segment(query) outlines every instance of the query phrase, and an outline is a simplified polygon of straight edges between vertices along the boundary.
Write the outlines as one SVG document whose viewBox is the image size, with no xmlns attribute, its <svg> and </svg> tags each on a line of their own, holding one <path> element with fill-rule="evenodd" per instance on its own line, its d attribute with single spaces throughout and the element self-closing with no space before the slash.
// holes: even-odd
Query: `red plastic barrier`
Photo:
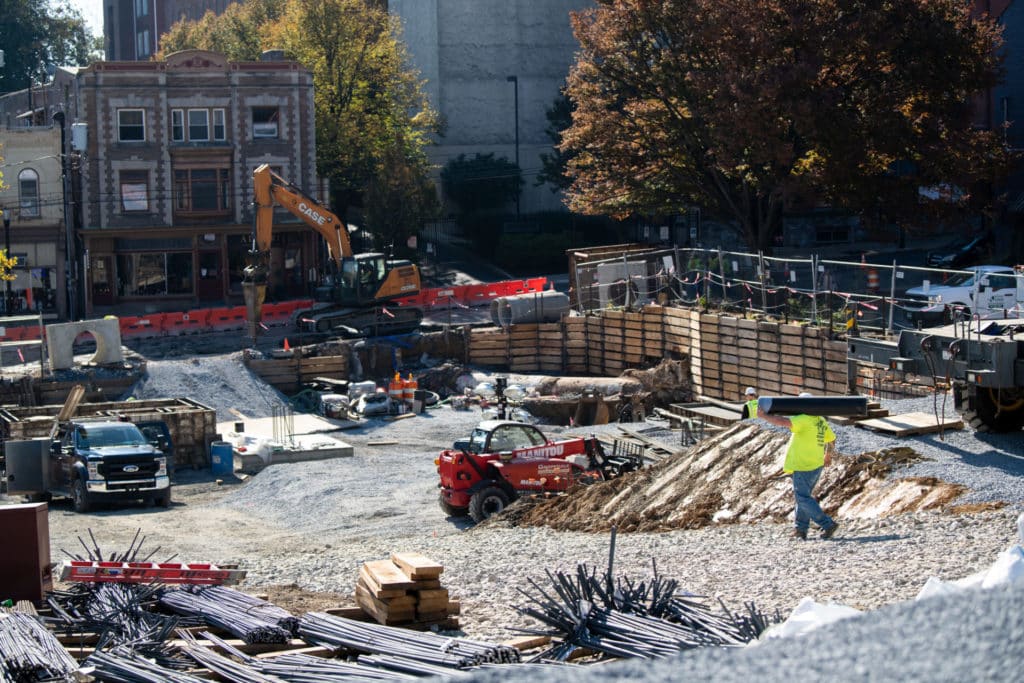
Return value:
<svg viewBox="0 0 1024 683">
<path fill-rule="evenodd" d="M 20 328 L 21 330 L 21 340 L 37 340 L 42 338 L 43 334 L 38 325 L 33 325 Z"/>
<path fill-rule="evenodd" d="M 295 307 L 291 302 L 283 302 L 285 303 L 268 304 L 264 304 L 262 308 L 262 322 L 269 324 L 280 324 L 288 322 Z"/>
<path fill-rule="evenodd" d="M 216 308 L 211 310 L 208 324 L 209 328 L 214 331 L 237 330 L 245 329 L 247 325 L 246 316 L 246 310 L 244 306 L 229 308 Z"/>
<path fill-rule="evenodd" d="M 120 317 L 120 327 L 122 337 L 127 337 L 144 338 L 157 336 L 162 332 L 160 327 L 163 320 L 163 316 Z"/>
<path fill-rule="evenodd" d="M 4 341 L 19 341 L 24 339 L 24 331 L 28 328 L 22 327 L 7 327 L 6 332 L 3 338 Z"/>
</svg>

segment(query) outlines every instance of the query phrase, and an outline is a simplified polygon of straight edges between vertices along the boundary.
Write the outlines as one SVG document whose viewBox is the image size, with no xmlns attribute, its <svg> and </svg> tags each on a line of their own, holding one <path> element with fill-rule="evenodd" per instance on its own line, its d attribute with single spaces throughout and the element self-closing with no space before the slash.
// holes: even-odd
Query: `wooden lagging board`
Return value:
<svg viewBox="0 0 1024 683">
<path fill-rule="evenodd" d="M 905 413 L 886 417 L 863 420 L 856 422 L 856 426 L 897 436 L 905 436 L 939 432 L 938 431 L 963 429 L 964 425 L 963 421 L 957 418 L 937 419 L 935 415 L 925 412 Z"/>
</svg>

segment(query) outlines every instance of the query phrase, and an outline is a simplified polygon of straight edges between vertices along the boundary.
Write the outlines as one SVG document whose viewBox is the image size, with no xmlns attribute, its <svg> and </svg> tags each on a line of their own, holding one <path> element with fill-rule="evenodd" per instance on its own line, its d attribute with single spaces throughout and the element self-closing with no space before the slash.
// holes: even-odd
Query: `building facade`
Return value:
<svg viewBox="0 0 1024 683">
<path fill-rule="evenodd" d="M 546 114 L 560 94 L 579 46 L 572 32 L 569 13 L 595 6 L 593 0 L 388 0 L 388 11 L 401 20 L 403 37 L 431 101 L 447 123 L 446 133 L 428 149 L 438 187 L 440 169 L 450 160 L 464 153 L 468 158 L 486 152 L 519 163 L 525 181 L 519 209 L 523 213 L 550 210 L 565 210 L 560 195 L 547 185 L 537 187 L 534 183 L 542 167 L 540 155 L 552 153 L 552 142 L 546 131 L 549 125 Z"/>
<path fill-rule="evenodd" d="M 74 134 L 77 179 L 81 188 L 82 303 L 86 317 L 108 313 L 153 312 L 240 303 L 242 273 L 251 244 L 253 191 L 251 179 L 254 168 L 264 163 L 314 196 L 321 196 L 315 169 L 315 131 L 312 76 L 304 66 L 269 52 L 262 62 L 230 62 L 221 54 L 203 51 L 184 51 L 159 62 L 97 62 L 79 72 L 79 107 Z M 268 297 L 293 298 L 308 295 L 320 262 L 319 236 L 285 211 L 280 211 L 275 232 Z"/>
<path fill-rule="evenodd" d="M 3 185 L 0 189 L 0 209 L 3 213 L 3 232 L 0 245 L 10 256 L 18 258 L 12 273 L 15 279 L 0 283 L 0 310 L 7 316 L 40 312 L 62 316 L 66 315 L 65 274 L 68 265 L 67 234 L 65 230 L 64 189 L 61 164 L 61 134 L 58 125 L 32 127 L 0 127 L 0 170 L 3 174 Z"/>
</svg>

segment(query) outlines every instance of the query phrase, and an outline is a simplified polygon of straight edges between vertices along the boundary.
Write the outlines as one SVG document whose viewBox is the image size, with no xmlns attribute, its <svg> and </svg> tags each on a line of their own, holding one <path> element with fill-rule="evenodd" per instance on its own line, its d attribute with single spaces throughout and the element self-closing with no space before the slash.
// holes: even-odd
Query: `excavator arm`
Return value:
<svg viewBox="0 0 1024 683">
<path fill-rule="evenodd" d="M 352 256 L 352 250 L 346 227 L 339 218 L 302 190 L 273 172 L 268 164 L 262 164 L 253 172 L 254 196 L 254 223 L 249 261 L 244 272 L 243 287 L 251 338 L 256 339 L 258 325 L 262 317 L 262 309 L 270 267 L 270 254 L 273 232 L 273 214 L 275 205 L 280 205 L 298 217 L 324 238 L 331 258 L 339 268 L 343 258 Z"/>
</svg>

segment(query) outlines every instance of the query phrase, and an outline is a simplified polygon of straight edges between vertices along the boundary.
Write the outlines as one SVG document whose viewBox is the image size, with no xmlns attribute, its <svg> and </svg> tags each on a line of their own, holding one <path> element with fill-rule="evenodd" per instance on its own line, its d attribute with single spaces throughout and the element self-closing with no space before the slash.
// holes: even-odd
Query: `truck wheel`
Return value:
<svg viewBox="0 0 1024 683">
<path fill-rule="evenodd" d="M 164 508 L 170 508 L 172 500 L 171 490 L 169 487 L 165 492 L 156 496 L 153 501 L 154 505 Z"/>
<path fill-rule="evenodd" d="M 27 502 L 32 503 L 40 503 L 38 502 L 50 503 L 52 500 L 52 494 L 48 492 L 38 493 L 28 494 L 26 497 Z"/>
<path fill-rule="evenodd" d="M 973 399 L 968 398 L 963 415 L 964 420 L 980 432 L 1010 432 L 1019 431 L 1024 425 L 1024 394 L 1019 390 L 1010 389 L 999 392 L 998 399 L 994 390 L 976 386 Z"/>
<path fill-rule="evenodd" d="M 471 498 L 469 506 L 469 513 L 474 521 L 479 522 L 503 511 L 510 501 L 508 494 L 500 488 L 492 486 L 483 489 L 474 494 Z"/>
<path fill-rule="evenodd" d="M 468 515 L 468 510 L 464 507 L 453 506 L 439 493 L 439 503 L 441 508 L 447 516 L 454 517 L 462 517 Z"/>
<path fill-rule="evenodd" d="M 72 488 L 72 499 L 74 510 L 79 513 L 85 513 L 90 511 L 91 507 L 87 490 L 86 482 L 81 478 L 75 478 Z"/>
</svg>

